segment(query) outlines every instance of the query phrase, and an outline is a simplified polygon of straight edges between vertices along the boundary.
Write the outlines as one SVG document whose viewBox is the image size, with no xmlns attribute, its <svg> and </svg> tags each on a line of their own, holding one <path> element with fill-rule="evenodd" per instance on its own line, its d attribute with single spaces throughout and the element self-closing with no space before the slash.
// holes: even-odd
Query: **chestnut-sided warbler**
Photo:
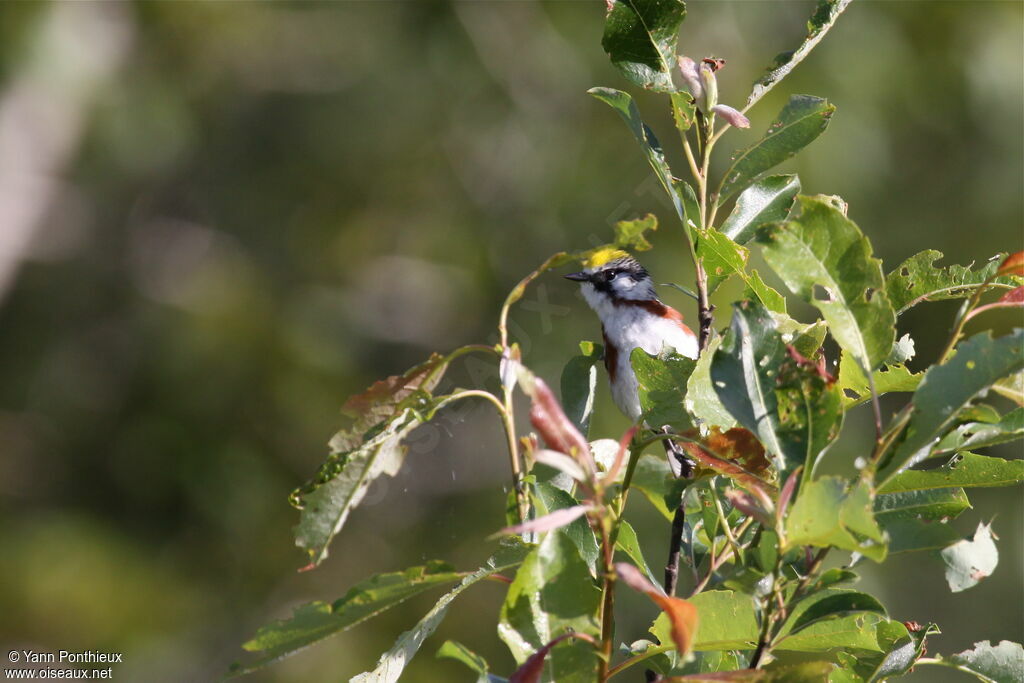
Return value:
<svg viewBox="0 0 1024 683">
<path fill-rule="evenodd" d="M 638 347 L 650 354 L 660 354 L 667 346 L 690 359 L 698 356 L 698 339 L 683 322 L 683 315 L 658 299 L 651 277 L 645 268 L 625 251 L 609 248 L 596 250 L 584 263 L 584 270 L 566 275 L 568 279 L 580 282 L 583 296 L 601 320 L 604 345 L 604 363 L 609 376 L 613 400 L 620 410 L 632 421 L 637 421 L 642 413 L 638 390 L 638 382 L 630 361 L 633 350 Z M 689 476 L 693 466 L 671 441 L 665 441 L 673 471 L 678 475 Z M 653 429 L 662 430 L 663 425 L 647 425 Z"/>
</svg>

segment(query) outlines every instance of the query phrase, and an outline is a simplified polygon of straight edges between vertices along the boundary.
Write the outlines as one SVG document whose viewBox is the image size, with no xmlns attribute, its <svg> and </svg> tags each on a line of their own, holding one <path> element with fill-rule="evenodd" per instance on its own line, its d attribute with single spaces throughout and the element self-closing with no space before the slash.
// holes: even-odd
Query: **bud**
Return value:
<svg viewBox="0 0 1024 683">
<path fill-rule="evenodd" d="M 739 111 L 727 105 L 721 104 L 717 104 L 711 110 L 720 116 L 731 125 L 737 128 L 750 128 L 750 122 L 748 118 Z"/>
<path fill-rule="evenodd" d="M 677 59 L 678 66 L 682 77 L 686 84 L 687 89 L 699 105 L 701 99 L 703 95 L 703 89 L 697 63 L 689 57 L 683 56 L 679 56 Z"/>
<path fill-rule="evenodd" d="M 706 114 L 710 114 L 712 110 L 717 104 L 718 91 L 714 65 L 707 60 L 703 60 L 698 67 L 701 82 L 703 89 L 703 96 L 698 103 L 699 108 Z"/>
</svg>

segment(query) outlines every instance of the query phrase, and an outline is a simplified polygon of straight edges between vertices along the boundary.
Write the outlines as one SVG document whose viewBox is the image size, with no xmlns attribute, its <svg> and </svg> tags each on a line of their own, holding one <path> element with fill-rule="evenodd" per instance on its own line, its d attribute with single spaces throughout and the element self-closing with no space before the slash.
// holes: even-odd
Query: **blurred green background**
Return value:
<svg viewBox="0 0 1024 683">
<path fill-rule="evenodd" d="M 285 499 L 322 461 L 344 397 L 439 350 L 491 339 L 499 302 L 516 280 L 553 252 L 605 242 L 614 221 L 654 210 L 666 220 L 644 260 L 661 282 L 691 280 L 683 242 L 631 137 L 612 111 L 584 94 L 592 85 L 626 86 L 599 48 L 605 3 L 594 2 L 3 3 L 0 10 L 0 640 L 7 649 L 102 649 L 125 653 L 114 680 L 209 681 L 225 671 L 255 627 L 307 600 L 339 598 L 358 579 L 437 557 L 473 569 L 494 546 L 483 538 L 501 526 L 507 467 L 497 422 L 484 407 L 450 413 L 417 434 L 403 473 L 375 485 L 317 572 L 295 574 L 304 562 L 289 533 L 298 516 Z M 761 134 L 791 92 L 827 96 L 839 109 L 826 135 L 783 169 L 799 171 L 806 191 L 841 195 L 889 268 L 922 248 L 937 248 L 961 264 L 1022 248 L 1023 4 L 1016 2 L 856 2 L 807 62 L 751 112 L 753 129 L 725 137 L 722 154 Z M 882 567 L 863 566 L 865 589 L 878 592 L 895 618 L 941 623 L 930 651 L 956 652 L 984 639 L 1023 638 L 1021 491 L 981 490 L 960 529 L 994 517 L 1003 555 L 995 576 L 968 592 L 951 595 L 936 559 L 897 556 Z M 686 54 L 726 56 L 721 100 L 738 106 L 772 55 L 798 44 L 813 2 L 692 2 L 679 47 Z M 595 339 L 599 327 L 569 282 L 545 276 L 512 316 L 529 366 L 554 381 L 579 339 Z M 251 678 L 264 681 L 342 680 L 368 668 L 437 598 L 429 594 Z M 459 638 L 506 674 L 512 665 L 494 630 L 501 587 L 483 584 L 464 596 L 406 674 L 409 681 L 469 680 L 463 669 L 432 657 L 444 638 Z M 922 305 L 900 322 L 927 364 L 946 338 L 956 303 Z M 652 565 L 662 564 L 668 525 L 638 498 L 633 509 Z M 642 94 L 638 103 L 678 164 L 681 158 L 660 99 Z M 643 638 L 652 608 L 625 599 L 618 640 Z M 829 454 L 832 468 L 849 467 L 869 421 L 858 413 L 844 427 L 854 446 Z M 595 435 L 617 436 L 626 425 L 609 402 L 603 382 Z M 467 360 L 452 371 L 453 383 L 488 385 L 494 369 Z M 663 288 L 665 297 L 694 319 L 685 296 Z M 914 680 L 958 680 L 931 669 Z M 1016 320 L 1008 315 L 988 319 L 1004 330 Z M 730 292 L 718 298 L 723 325 Z M 1019 458 L 1017 445 L 997 454 Z"/>
</svg>

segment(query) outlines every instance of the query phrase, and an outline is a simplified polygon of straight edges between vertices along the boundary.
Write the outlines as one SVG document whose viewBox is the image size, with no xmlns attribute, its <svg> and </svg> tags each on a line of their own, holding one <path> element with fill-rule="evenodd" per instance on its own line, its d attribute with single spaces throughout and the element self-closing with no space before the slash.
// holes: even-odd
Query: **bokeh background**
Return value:
<svg viewBox="0 0 1024 683">
<path fill-rule="evenodd" d="M 0 646 L 44 651 L 95 649 L 124 652 L 116 681 L 199 681 L 223 674 L 257 626 L 310 599 L 335 599 L 363 577 L 439 558 L 473 569 L 494 546 L 483 539 L 501 525 L 507 470 L 497 422 L 484 407 L 451 413 L 416 435 L 404 472 L 375 486 L 318 571 L 302 574 L 290 531 L 298 516 L 285 499 L 320 463 L 344 398 L 378 377 L 402 371 L 432 351 L 492 339 L 499 301 L 516 280 L 553 252 L 606 241 L 613 221 L 653 211 L 667 219 L 644 260 L 660 281 L 690 281 L 684 245 L 630 136 L 612 111 L 584 94 L 593 85 L 625 86 L 600 49 L 604 2 L 560 2 L 2 3 L 0 17 Z M 785 169 L 799 171 L 806 191 L 839 194 L 889 267 L 923 248 L 937 248 L 961 264 L 1022 248 L 1023 4 L 978 1 L 856 2 L 807 62 L 752 111 L 753 130 L 725 137 L 722 155 L 761 134 L 791 92 L 825 95 L 839 107 L 828 132 Z M 895 617 L 942 624 L 931 651 L 956 652 L 981 639 L 1022 639 L 1021 491 L 981 489 L 959 527 L 994 518 L 1003 556 L 995 576 L 968 592 L 950 595 L 937 560 L 898 556 L 880 568 L 864 565 L 864 588 L 878 592 Z M 691 2 L 679 49 L 689 54 L 726 56 L 722 100 L 738 105 L 772 56 L 799 43 L 813 2 Z M 595 339 L 599 327 L 570 284 L 552 274 L 529 292 L 512 319 L 528 365 L 553 381 L 580 339 Z M 437 598 L 430 593 L 252 678 L 264 681 L 342 680 L 366 670 Z M 432 656 L 445 637 L 462 640 L 507 675 L 512 663 L 493 630 L 502 588 L 484 584 L 463 597 L 408 671 L 406 681 L 469 680 L 464 670 Z M 924 304 L 900 321 L 926 363 L 939 352 L 957 304 Z M 650 564 L 662 564 L 667 526 L 639 497 L 631 513 L 647 535 Z M 670 121 L 657 98 L 641 94 L 638 103 L 678 164 Z M 869 421 L 858 413 L 844 427 L 854 444 L 829 456 L 830 468 L 849 468 Z M 626 600 L 619 639 L 642 638 L 651 608 Z M 617 436 L 626 425 L 609 402 L 603 383 L 594 434 Z M 452 383 L 484 385 L 495 380 L 492 367 L 467 361 L 452 369 Z M 917 681 L 959 680 L 933 668 L 914 675 Z M 666 289 L 666 299 L 694 316 L 686 297 Z M 988 318 L 1005 331 L 1014 315 Z M 996 453 L 1020 457 L 1016 445 Z"/>
</svg>

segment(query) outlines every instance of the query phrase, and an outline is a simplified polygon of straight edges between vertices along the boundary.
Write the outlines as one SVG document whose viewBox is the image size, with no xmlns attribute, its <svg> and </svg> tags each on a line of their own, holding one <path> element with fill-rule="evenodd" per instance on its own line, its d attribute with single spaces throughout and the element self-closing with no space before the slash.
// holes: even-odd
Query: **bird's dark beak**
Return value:
<svg viewBox="0 0 1024 683">
<path fill-rule="evenodd" d="M 567 279 L 581 282 L 585 282 L 590 280 L 590 276 L 586 273 L 581 271 L 582 272 L 571 273 L 564 276 Z"/>
</svg>

